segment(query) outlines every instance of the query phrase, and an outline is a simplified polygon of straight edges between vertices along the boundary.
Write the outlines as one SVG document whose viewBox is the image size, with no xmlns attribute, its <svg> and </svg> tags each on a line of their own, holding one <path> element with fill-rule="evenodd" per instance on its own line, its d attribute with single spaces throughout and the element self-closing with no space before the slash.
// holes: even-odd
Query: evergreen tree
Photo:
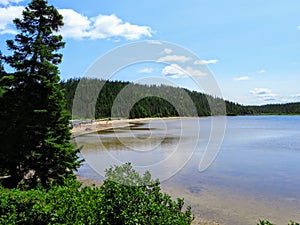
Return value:
<svg viewBox="0 0 300 225">
<path fill-rule="evenodd" d="M 78 152 L 70 142 L 70 132 L 68 126 L 70 117 L 65 108 L 65 102 L 62 90 L 59 87 L 59 71 L 57 65 L 62 61 L 62 55 L 58 51 L 65 46 L 61 36 L 55 34 L 63 24 L 62 17 L 54 7 L 48 5 L 46 0 L 33 0 L 23 12 L 23 19 L 14 19 L 14 23 L 19 31 L 14 40 L 7 40 L 7 46 L 13 55 L 4 57 L 4 61 L 15 71 L 11 74 L 1 73 L 0 82 L 0 87 L 7 89 L 0 100 L 1 110 L 0 132 L 1 150 L 0 154 L 1 170 L 12 176 L 3 182 L 4 186 L 13 187 L 22 181 L 34 188 L 39 183 L 47 187 L 51 181 L 60 184 L 67 176 L 74 176 L 73 171 L 79 167 Z"/>
<path fill-rule="evenodd" d="M 5 74 L 4 67 L 3 59 L 1 51 L 0 52 L 0 80 L 3 76 L 4 77 Z M 5 91 L 5 87 L 0 86 L 0 98 L 2 97 Z"/>
</svg>

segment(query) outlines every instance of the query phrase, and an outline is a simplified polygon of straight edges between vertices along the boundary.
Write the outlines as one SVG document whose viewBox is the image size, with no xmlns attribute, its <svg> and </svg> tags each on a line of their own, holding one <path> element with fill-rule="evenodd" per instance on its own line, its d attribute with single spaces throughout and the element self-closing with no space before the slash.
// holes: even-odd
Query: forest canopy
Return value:
<svg viewBox="0 0 300 225">
<path fill-rule="evenodd" d="M 231 116 L 238 115 L 260 115 L 269 114 L 278 115 L 282 114 L 287 115 L 300 115 L 300 103 L 273 104 L 258 106 L 246 106 L 206 94 L 181 88 L 163 85 L 144 85 L 121 81 L 108 81 L 96 79 L 86 79 L 88 78 L 78 79 L 74 78 L 61 82 L 61 86 L 64 90 L 67 104 L 67 109 L 71 114 L 74 109 L 77 113 L 73 112 L 73 116 L 80 118 L 93 118 L 97 119 L 101 118 L 120 117 L 136 118 L 153 117 L 188 116 L 198 116 L 225 115 Z M 116 112 L 116 108 L 112 116 L 112 109 L 116 99 L 122 103 L 119 105 L 130 107 L 129 113 L 123 112 Z M 76 93 L 76 105 L 73 109 L 73 101 Z M 95 90 L 97 93 L 97 99 L 93 99 L 89 96 L 95 96 Z M 76 91 L 79 83 L 81 91 L 77 93 Z M 138 100 L 132 105 L 132 99 Z M 226 106 L 225 111 L 221 106 Z M 123 91 L 125 88 L 126 92 Z"/>
<path fill-rule="evenodd" d="M 223 115 L 227 112 L 227 115 L 251 115 L 255 113 L 252 108 L 228 101 L 224 101 L 223 99 L 198 92 L 176 87 L 161 85 L 145 85 L 137 84 L 121 81 L 108 81 L 96 79 L 70 79 L 60 83 L 65 93 L 67 105 L 67 110 L 71 113 L 73 109 L 73 116 L 80 118 L 106 118 L 115 116 L 120 117 L 136 118 L 153 117 L 188 116 L 200 116 Z M 121 110 L 121 112 L 116 111 L 112 116 L 112 109 L 116 99 L 123 103 L 119 105 L 125 106 L 132 105 L 128 116 Z M 90 98 L 95 95 L 95 91 L 99 93 L 97 99 Z M 81 92 L 76 92 L 77 87 L 80 82 Z M 73 105 L 74 95 L 77 99 L 76 105 Z M 137 99 L 134 105 L 131 99 Z M 126 88 L 126 95 L 123 93 Z"/>
</svg>

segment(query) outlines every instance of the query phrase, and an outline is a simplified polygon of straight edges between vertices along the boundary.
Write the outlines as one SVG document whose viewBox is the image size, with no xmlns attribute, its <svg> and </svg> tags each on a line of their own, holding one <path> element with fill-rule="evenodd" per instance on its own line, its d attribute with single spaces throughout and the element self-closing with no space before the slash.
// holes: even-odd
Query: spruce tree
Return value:
<svg viewBox="0 0 300 225">
<path fill-rule="evenodd" d="M 53 6 L 49 6 L 46 0 L 32 0 L 23 12 L 22 19 L 15 19 L 14 23 L 19 31 L 13 40 L 7 40 L 8 50 L 12 51 L 12 56 L 4 56 L 4 60 L 15 72 L 8 74 L 2 71 L 0 76 L 0 85 L 5 92 L 0 99 L 1 111 L 0 134 L 1 147 L 0 158 L 0 172 L 10 175 L 10 179 L 5 179 L 4 186 L 14 187 L 21 182 L 34 187 L 38 184 L 47 187 L 51 182 L 61 184 L 65 178 L 70 176 L 74 177 L 73 173 L 80 165 L 77 154 L 78 152 L 69 141 L 71 136 L 68 126 L 70 117 L 65 108 L 65 102 L 63 94 L 59 87 L 60 79 L 58 65 L 62 60 L 62 55 L 59 51 L 65 44 L 57 33 L 63 24 L 63 18 Z"/>
</svg>

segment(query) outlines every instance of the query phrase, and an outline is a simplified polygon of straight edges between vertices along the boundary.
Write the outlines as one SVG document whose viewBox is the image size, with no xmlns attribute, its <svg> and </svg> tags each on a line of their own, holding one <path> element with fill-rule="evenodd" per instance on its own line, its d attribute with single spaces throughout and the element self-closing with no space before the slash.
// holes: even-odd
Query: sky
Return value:
<svg viewBox="0 0 300 225">
<path fill-rule="evenodd" d="M 117 56 L 120 47 L 141 42 L 146 42 L 154 44 L 171 43 L 171 45 L 162 45 L 163 50 L 155 62 L 142 62 L 129 64 L 116 71 L 110 79 L 131 81 L 135 82 L 144 78 L 156 77 L 171 83 L 193 90 L 204 90 L 193 81 L 195 77 L 201 84 L 201 79 L 205 80 L 205 76 L 213 77 L 224 98 L 236 102 L 246 105 L 257 105 L 300 101 L 300 0 L 189 0 L 185 1 L 173 0 L 153 0 L 149 1 L 133 0 L 48 0 L 49 4 L 55 6 L 64 17 L 65 26 L 61 30 L 66 46 L 62 51 L 63 55 L 63 62 L 59 65 L 61 78 L 83 77 L 96 60 L 106 55 L 113 50 Z M 6 49 L 6 40 L 13 39 L 17 31 L 11 21 L 16 17 L 20 17 L 22 11 L 29 1 L 25 0 L 0 0 L 0 49 L 5 54 L 9 54 Z M 178 45 L 199 58 L 193 59 L 171 48 Z M 122 60 L 120 56 L 114 60 Z M 99 74 L 103 72 L 99 67 Z M 197 70 L 195 66 L 201 66 Z"/>
</svg>

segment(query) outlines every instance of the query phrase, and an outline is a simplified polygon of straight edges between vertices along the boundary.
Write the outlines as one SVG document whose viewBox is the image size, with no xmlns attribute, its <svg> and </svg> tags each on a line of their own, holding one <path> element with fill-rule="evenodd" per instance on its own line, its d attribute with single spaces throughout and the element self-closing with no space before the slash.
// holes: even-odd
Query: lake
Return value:
<svg viewBox="0 0 300 225">
<path fill-rule="evenodd" d="M 162 189 L 175 197 L 184 197 L 187 204 L 191 205 L 194 213 L 204 219 L 214 220 L 226 225 L 233 224 L 256 224 L 259 219 L 268 219 L 277 224 L 287 224 L 289 219 L 300 220 L 300 116 L 238 116 L 236 117 L 207 117 L 203 118 L 159 119 L 132 123 L 129 127 L 121 127 L 110 130 L 93 133 L 77 137 L 76 141 L 79 146 L 83 146 L 81 151 L 86 161 L 78 171 L 79 175 L 101 180 L 105 169 L 111 165 L 119 165 L 126 162 L 131 162 L 136 169 L 142 173 L 146 170 L 150 171 L 153 176 L 162 180 Z M 200 162 L 210 166 L 206 169 L 200 172 L 199 167 Z"/>
</svg>

